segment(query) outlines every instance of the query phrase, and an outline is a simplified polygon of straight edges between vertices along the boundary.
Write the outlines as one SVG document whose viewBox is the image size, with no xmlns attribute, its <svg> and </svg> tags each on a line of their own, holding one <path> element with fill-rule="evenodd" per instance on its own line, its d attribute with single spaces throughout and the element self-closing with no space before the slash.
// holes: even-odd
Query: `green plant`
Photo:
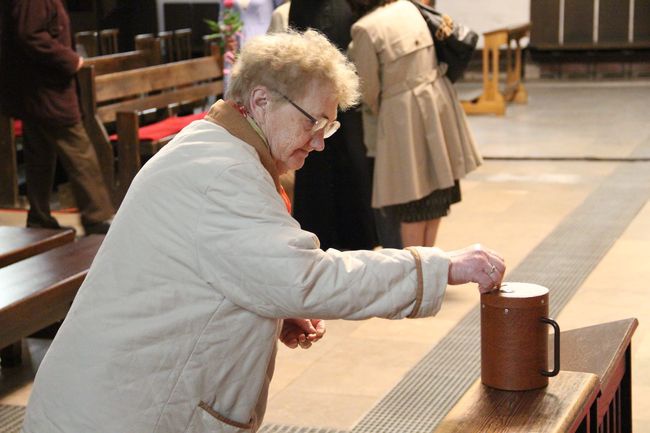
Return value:
<svg viewBox="0 0 650 433">
<path fill-rule="evenodd" d="M 203 19 L 215 36 L 217 36 L 218 42 L 221 48 L 224 48 L 227 41 L 241 31 L 243 24 L 239 13 L 231 7 L 227 7 L 221 20 L 217 21 L 207 19 Z"/>
</svg>

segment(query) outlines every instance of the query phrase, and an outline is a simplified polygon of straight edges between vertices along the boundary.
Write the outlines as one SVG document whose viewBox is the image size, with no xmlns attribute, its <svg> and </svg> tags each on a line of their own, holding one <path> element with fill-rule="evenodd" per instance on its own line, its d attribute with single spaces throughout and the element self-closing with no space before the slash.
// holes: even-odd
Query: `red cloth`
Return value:
<svg viewBox="0 0 650 433">
<path fill-rule="evenodd" d="M 14 120 L 14 134 L 17 138 L 18 137 L 22 136 L 23 133 L 22 122 L 21 120 Z"/>
<path fill-rule="evenodd" d="M 201 112 L 203 113 L 194 114 L 180 117 L 176 116 L 170 117 L 159 122 L 152 124 L 140 127 L 138 131 L 138 136 L 141 141 L 156 141 L 178 133 L 186 126 L 196 120 L 203 119 L 208 112 Z M 117 134 L 113 134 L 109 137 L 111 141 L 117 141 L 118 139 Z"/>
</svg>

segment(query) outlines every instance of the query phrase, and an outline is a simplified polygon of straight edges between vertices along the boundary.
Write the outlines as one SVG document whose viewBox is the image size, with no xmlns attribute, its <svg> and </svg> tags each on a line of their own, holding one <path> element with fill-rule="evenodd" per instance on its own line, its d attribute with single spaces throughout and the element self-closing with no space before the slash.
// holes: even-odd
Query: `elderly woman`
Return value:
<svg viewBox="0 0 650 433">
<path fill-rule="evenodd" d="M 441 218 L 447 215 L 451 204 L 460 201 L 460 179 L 480 165 L 481 159 L 467 125 L 465 116 L 449 79 L 444 75 L 445 69 L 437 64 L 434 44 L 427 25 L 416 7 L 409 1 L 375 0 L 347 0 L 353 10 L 363 16 L 351 28 L 352 40 L 349 51 L 361 78 L 364 109 L 364 138 L 370 155 L 375 157 L 372 205 L 398 217 L 401 222 L 403 246 L 423 245 L 434 246 Z"/>
<path fill-rule="evenodd" d="M 353 251 L 321 250 L 315 235 L 301 230 L 288 211 L 277 176 L 287 169 L 299 169 L 310 152 L 323 149 L 324 138 L 337 131 L 337 106 L 343 109 L 356 102 L 358 82 L 353 66 L 322 35 L 309 30 L 304 34 L 280 33 L 251 40 L 243 50 L 235 69 L 228 99 L 216 102 L 205 119 L 194 122 L 145 165 L 134 181 L 72 307 L 37 374 L 24 425 L 24 433 L 107 433 L 256 432 L 263 418 L 278 338 L 290 347 L 308 347 L 325 334 L 323 319 L 338 318 L 357 320 L 373 317 L 396 318 L 433 316 L 440 308 L 446 285 L 476 281 L 483 292 L 500 284 L 505 268 L 502 258 L 479 245 L 447 254 L 431 247 L 408 250 Z"/>
</svg>

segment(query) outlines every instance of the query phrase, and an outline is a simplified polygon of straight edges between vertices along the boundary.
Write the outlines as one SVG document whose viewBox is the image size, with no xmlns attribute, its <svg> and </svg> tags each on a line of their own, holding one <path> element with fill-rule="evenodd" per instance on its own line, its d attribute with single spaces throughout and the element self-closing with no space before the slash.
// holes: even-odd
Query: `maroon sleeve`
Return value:
<svg viewBox="0 0 650 433">
<path fill-rule="evenodd" d="M 23 46 L 28 56 L 37 63 L 47 68 L 54 68 L 60 73 L 71 76 L 76 73 L 79 60 L 79 56 L 71 47 L 69 20 L 65 11 L 59 1 L 43 0 L 16 0 L 11 14 L 18 32 L 18 40 Z"/>
</svg>

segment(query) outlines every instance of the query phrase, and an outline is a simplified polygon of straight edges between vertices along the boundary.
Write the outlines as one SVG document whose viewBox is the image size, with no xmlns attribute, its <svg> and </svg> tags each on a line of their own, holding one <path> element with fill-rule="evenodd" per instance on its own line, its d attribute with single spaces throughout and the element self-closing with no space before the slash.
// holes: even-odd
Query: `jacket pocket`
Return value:
<svg viewBox="0 0 650 433">
<path fill-rule="evenodd" d="M 209 405 L 201 400 L 195 410 L 185 433 L 245 433 L 252 432 L 253 427 L 252 423 L 245 424 L 230 419 L 222 415 L 216 411 Z"/>
</svg>

